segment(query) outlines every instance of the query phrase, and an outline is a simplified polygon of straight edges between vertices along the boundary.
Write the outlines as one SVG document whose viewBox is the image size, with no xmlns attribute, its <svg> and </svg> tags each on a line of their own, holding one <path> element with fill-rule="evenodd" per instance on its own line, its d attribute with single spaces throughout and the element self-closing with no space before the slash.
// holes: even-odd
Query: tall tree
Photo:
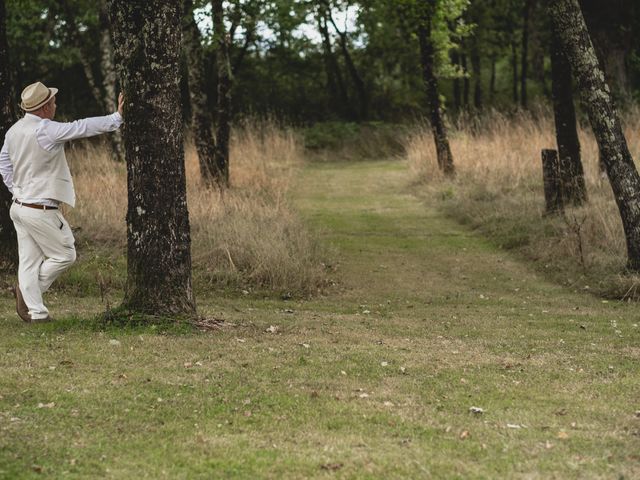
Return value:
<svg viewBox="0 0 640 480">
<path fill-rule="evenodd" d="M 331 5 L 328 1 L 322 0 L 325 6 L 325 12 L 326 18 L 332 26 L 338 36 L 340 48 L 350 77 L 356 92 L 359 103 L 359 119 L 366 120 L 369 115 L 369 97 L 365 83 L 361 74 L 355 64 L 348 45 L 348 35 L 346 31 L 340 29 L 333 18 Z"/>
<path fill-rule="evenodd" d="M 5 0 L 0 0 L 0 147 L 4 140 L 5 134 L 12 124 L 15 116 L 11 94 L 12 90 L 9 73 L 8 48 L 6 29 L 6 15 Z M 0 268 L 7 267 L 15 265 L 17 258 L 17 244 L 15 230 L 9 212 L 12 200 L 12 195 L 1 180 L 0 183 Z"/>
<path fill-rule="evenodd" d="M 511 40 L 511 55 L 512 77 L 512 92 L 513 102 L 517 104 L 519 102 L 518 87 L 518 63 L 517 48 L 515 40 Z"/>
<path fill-rule="evenodd" d="M 128 257 L 127 288 L 123 306 L 130 311 L 162 316 L 195 314 L 195 303 L 191 279 L 190 227 L 187 205 L 179 78 L 182 3 L 175 0 L 147 0 L 143 2 L 132 2 L 128 0 L 110 0 L 109 7 L 117 63 L 126 98 L 124 143 L 127 163 L 128 195 L 127 225 Z"/>
<path fill-rule="evenodd" d="M 563 204 L 569 204 L 580 205 L 586 201 L 587 195 L 581 158 L 580 145 L 576 122 L 576 115 L 573 100 L 573 92 L 571 67 L 564 53 L 561 49 L 559 39 L 555 35 L 551 41 L 552 96 L 557 144 L 560 170 L 560 188 L 563 199 Z"/>
<path fill-rule="evenodd" d="M 461 84 L 460 75 L 456 75 L 453 80 L 453 90 L 454 106 L 456 111 L 459 111 L 462 105 L 462 99 Z M 451 49 L 451 61 L 454 67 L 461 70 L 460 59 L 460 55 L 457 48 Z"/>
<path fill-rule="evenodd" d="M 100 61 L 103 91 L 102 94 L 102 102 L 105 113 L 111 113 L 117 111 L 117 96 L 116 91 L 117 77 L 113 57 L 113 46 L 111 36 L 111 32 L 107 8 L 107 0 L 100 0 L 99 22 L 100 36 L 100 50 L 101 54 Z M 119 129 L 109 134 L 109 139 L 111 143 L 113 157 L 119 161 L 124 161 L 124 154 L 122 142 L 122 133 Z"/>
<path fill-rule="evenodd" d="M 194 18 L 194 9 L 193 0 L 184 0 L 183 28 L 183 48 L 186 54 L 188 75 L 189 96 L 192 115 L 192 133 L 198 157 L 201 177 L 205 184 L 211 185 L 224 175 L 217 168 L 215 161 L 215 139 L 213 133 L 213 118 L 208 105 L 208 95 L 205 75 L 204 52 L 202 41 L 202 36 Z"/>
<path fill-rule="evenodd" d="M 472 67 L 472 70 L 475 82 L 474 87 L 474 107 L 478 110 L 482 109 L 483 105 L 483 91 L 482 84 L 481 65 L 480 48 L 478 38 L 474 37 L 471 44 L 470 58 Z"/>
<path fill-rule="evenodd" d="M 356 115 L 351 107 L 340 68 L 333 52 L 331 38 L 329 33 L 326 6 L 320 5 L 316 13 L 316 17 L 320 34 L 322 38 L 324 65 L 327 78 L 327 83 L 332 109 L 344 115 L 350 119 L 355 119 Z"/>
<path fill-rule="evenodd" d="M 444 114 L 439 96 L 437 79 L 435 73 L 435 50 L 432 36 L 434 16 L 436 12 L 436 0 L 420 0 L 419 7 L 419 17 L 418 34 L 423 80 L 426 92 L 431 126 L 433 132 L 438 164 L 441 170 L 447 175 L 453 175 L 455 171 L 453 157 L 449 144 Z"/>
<path fill-rule="evenodd" d="M 214 43 L 216 47 L 217 72 L 218 76 L 216 128 L 215 137 L 216 138 L 214 156 L 215 170 L 214 174 L 217 182 L 221 187 L 229 186 L 229 148 L 231 124 L 231 93 L 233 78 L 229 52 L 231 40 L 231 36 L 227 34 L 224 15 L 223 0 L 212 0 L 212 10 L 214 33 Z"/>
<path fill-rule="evenodd" d="M 534 4 L 534 0 L 524 0 L 523 13 L 522 43 L 521 60 L 521 73 L 520 77 L 521 85 L 520 91 L 521 95 L 520 101 L 523 108 L 527 108 L 528 104 L 528 92 L 527 92 L 529 52 L 529 40 L 530 18 L 532 9 Z"/>
<path fill-rule="evenodd" d="M 577 0 L 550 0 L 549 11 L 554 28 L 573 70 L 584 108 L 587 113 L 603 159 L 621 217 L 626 239 L 628 257 L 627 268 L 632 271 L 640 271 L 640 178 L 628 148 L 610 91 L 599 63 Z"/>
<path fill-rule="evenodd" d="M 463 105 L 467 108 L 469 107 L 470 85 L 470 77 L 468 69 L 467 54 L 463 51 L 461 54 L 460 61 L 461 67 L 463 74 Z M 462 42 L 463 49 L 466 43 Z"/>
<path fill-rule="evenodd" d="M 611 87 L 615 97 L 624 101 L 628 100 L 631 95 L 628 68 L 634 34 L 632 26 L 633 19 L 638 10 L 637 1 L 631 0 L 579 0 L 591 38 L 607 79 L 608 83 Z"/>
</svg>

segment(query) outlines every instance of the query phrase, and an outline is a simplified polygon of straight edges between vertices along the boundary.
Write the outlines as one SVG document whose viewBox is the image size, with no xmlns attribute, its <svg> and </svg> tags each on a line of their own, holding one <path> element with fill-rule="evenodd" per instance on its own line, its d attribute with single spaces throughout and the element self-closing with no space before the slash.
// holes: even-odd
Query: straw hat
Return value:
<svg viewBox="0 0 640 480">
<path fill-rule="evenodd" d="M 57 94 L 58 90 L 57 88 L 49 88 L 39 81 L 26 87 L 22 92 L 21 96 L 22 102 L 20 106 L 25 112 L 29 112 L 36 111 L 48 102 L 51 98 Z"/>
</svg>

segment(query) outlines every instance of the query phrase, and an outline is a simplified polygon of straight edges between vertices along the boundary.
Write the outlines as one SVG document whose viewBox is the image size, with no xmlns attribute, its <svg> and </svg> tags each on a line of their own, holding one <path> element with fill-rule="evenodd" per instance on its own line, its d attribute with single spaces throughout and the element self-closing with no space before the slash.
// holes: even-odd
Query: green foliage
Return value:
<svg viewBox="0 0 640 480">
<path fill-rule="evenodd" d="M 404 141 L 407 131 L 407 127 L 403 125 L 378 122 L 320 122 L 302 130 L 306 149 L 316 154 L 312 158 L 325 161 L 342 160 L 385 159 L 404 154 Z"/>
<path fill-rule="evenodd" d="M 8 0 L 6 4 L 7 8 L 7 32 L 10 51 L 10 60 L 17 93 L 26 85 L 38 80 L 60 87 L 60 98 L 65 100 L 59 102 L 60 115 L 64 116 L 72 113 L 90 114 L 100 110 L 91 95 L 87 81 L 80 64 L 80 58 L 84 56 L 99 80 L 100 51 L 98 44 L 98 2 L 90 0 L 67 0 L 63 1 L 37 0 Z"/>
<path fill-rule="evenodd" d="M 512 105 L 513 80 L 519 78 L 521 66 L 524 0 L 493 0 L 481 1 L 459 0 L 241 0 L 236 2 L 224 2 L 226 24 L 231 35 L 230 53 L 234 76 L 233 111 L 236 115 L 270 113 L 302 123 L 326 120 L 354 120 L 360 95 L 345 56 L 346 49 L 365 90 L 369 120 L 400 121 L 423 114 L 425 105 L 416 34 L 423 8 L 433 9 L 432 37 L 436 50 L 436 71 L 441 92 L 449 103 L 453 101 L 452 87 L 463 79 L 475 83 L 479 74 L 468 65 L 472 53 L 478 57 L 480 86 L 487 90 L 493 73 L 491 95 L 485 95 L 485 102 L 501 108 Z M 38 78 L 61 88 L 59 110 L 62 118 L 100 113 L 87 80 L 87 64 L 97 84 L 102 83 L 99 10 L 104 0 L 7 0 L 10 59 L 16 92 Z M 530 18 L 529 53 L 529 96 L 533 99 L 549 96 L 548 54 L 549 28 L 543 2 L 536 2 Z M 197 18 L 203 31 L 210 107 L 215 110 L 217 77 L 210 2 L 196 0 Z M 636 34 L 624 45 L 626 64 L 634 92 L 640 77 L 637 58 L 640 47 Z M 322 11 L 329 11 L 337 25 L 328 24 L 329 52 L 319 32 L 318 19 Z M 624 29 L 624 39 L 640 25 L 639 9 L 634 7 L 623 14 L 633 18 Z M 331 86 L 332 81 L 342 87 L 345 95 L 336 98 Z M 617 25 L 603 21 L 598 27 L 615 31 Z M 452 55 L 466 58 L 467 66 L 452 61 Z M 183 81 L 183 101 L 187 105 L 188 91 Z M 517 72 L 515 77 L 512 64 L 515 56 Z"/>
</svg>

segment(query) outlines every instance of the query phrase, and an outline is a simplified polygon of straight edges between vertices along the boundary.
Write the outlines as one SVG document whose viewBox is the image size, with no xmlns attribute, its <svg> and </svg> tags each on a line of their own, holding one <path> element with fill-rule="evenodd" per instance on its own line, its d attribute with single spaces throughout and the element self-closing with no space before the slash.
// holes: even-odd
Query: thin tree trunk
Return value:
<svg viewBox="0 0 640 480">
<path fill-rule="evenodd" d="M 420 23 L 418 33 L 423 80 L 425 86 L 431 123 L 436 149 L 438 165 L 445 175 L 451 176 L 455 173 L 453 158 L 448 139 L 444 113 L 441 106 L 434 68 L 435 64 L 435 52 L 431 36 L 432 20 L 435 7 L 435 0 L 428 0 L 422 4 Z"/>
<path fill-rule="evenodd" d="M 623 105 L 631 100 L 632 92 L 628 68 L 628 59 L 632 56 L 635 30 L 634 21 L 637 16 L 638 2 L 634 0 L 618 0 L 611 2 L 600 0 L 579 0 L 591 38 L 597 54 L 605 73 L 606 80 L 612 90 L 614 98 L 619 104 Z"/>
<path fill-rule="evenodd" d="M 0 146 L 4 142 L 5 134 L 15 120 L 15 113 L 11 96 L 11 86 L 8 61 L 8 48 L 6 32 L 6 17 L 5 0 L 0 0 Z M 17 263 L 17 243 L 15 230 L 9 212 L 12 200 L 12 195 L 0 179 L 0 270 L 13 268 Z"/>
<path fill-rule="evenodd" d="M 99 18 L 100 30 L 101 67 L 103 83 L 103 106 L 105 113 L 111 113 L 117 111 L 117 94 L 116 90 L 117 78 L 115 67 L 113 60 L 113 46 L 111 36 L 106 0 L 101 0 Z M 113 157 L 118 161 L 124 161 L 124 149 L 122 143 L 122 134 L 119 129 L 109 135 Z"/>
<path fill-rule="evenodd" d="M 559 157 L 559 163 L 562 194 L 564 198 L 564 203 L 572 203 L 579 206 L 586 201 L 587 196 L 580 150 L 580 145 L 576 123 L 576 115 L 573 100 L 572 76 L 571 67 L 564 53 L 560 47 L 560 41 L 556 38 L 552 38 L 551 45 L 552 97 L 553 103 L 556 135 Z"/>
<path fill-rule="evenodd" d="M 84 43 L 81 37 L 79 29 L 75 19 L 76 15 L 69 4 L 68 0 L 61 0 L 60 5 L 65 22 L 67 32 L 73 45 L 78 50 L 78 57 L 83 69 L 89 88 L 96 103 L 100 108 L 104 108 L 103 98 L 95 78 L 90 60 L 83 50 Z"/>
<path fill-rule="evenodd" d="M 628 258 L 627 268 L 632 271 L 640 271 L 640 178 L 628 148 L 618 115 L 613 104 L 611 93 L 599 64 L 577 0 L 550 0 L 549 11 L 553 26 L 570 63 L 576 79 L 583 106 L 588 115 L 603 158 L 621 217 L 626 239 Z"/>
<path fill-rule="evenodd" d="M 467 57 L 465 53 L 462 53 L 460 57 L 461 66 L 464 74 L 463 81 L 463 103 L 464 107 L 468 108 L 469 104 L 470 90 L 470 84 L 468 68 L 467 61 Z"/>
<path fill-rule="evenodd" d="M 521 104 L 523 108 L 527 108 L 528 104 L 527 88 L 528 76 L 528 61 L 529 39 L 530 15 L 533 4 L 533 0 L 525 0 L 523 11 L 522 51 L 521 54 L 521 74 L 520 78 L 521 84 Z"/>
<path fill-rule="evenodd" d="M 229 187 L 229 152 L 231 112 L 231 91 L 233 79 L 231 69 L 229 55 L 229 46 L 230 40 L 227 35 L 224 20 L 223 0 L 212 0 L 212 7 L 213 22 L 215 43 L 217 51 L 216 55 L 218 78 L 216 127 L 215 162 L 216 171 L 215 178 L 220 187 Z"/>
<path fill-rule="evenodd" d="M 481 61 L 479 49 L 477 43 L 477 39 L 474 39 L 473 42 L 470 57 L 472 68 L 472 70 L 475 82 L 474 87 L 474 107 L 478 110 L 482 109 L 483 105 L 483 96 L 481 72 Z"/>
<path fill-rule="evenodd" d="M 215 162 L 215 141 L 213 133 L 213 119 L 208 104 L 208 98 L 206 86 L 204 58 L 201 35 L 193 15 L 193 0 L 185 0 L 184 4 L 183 29 L 183 48 L 186 54 L 188 71 L 188 81 L 190 102 L 192 115 L 192 126 L 193 138 L 198 156 L 201 179 L 208 185 L 215 184 L 217 168 Z"/>
<path fill-rule="evenodd" d="M 117 63 L 126 96 L 124 140 L 127 164 L 128 191 L 127 229 L 128 251 L 128 266 L 127 289 L 123 305 L 129 312 L 160 316 L 195 315 L 195 305 L 191 277 L 190 229 L 187 205 L 181 102 L 179 87 L 180 71 L 179 67 L 182 12 L 182 3 L 174 0 L 147 0 L 143 2 L 132 2 L 128 0 L 110 0 L 109 7 Z"/>
<path fill-rule="evenodd" d="M 517 50 L 515 41 L 514 39 L 511 43 L 512 68 L 513 80 L 512 84 L 513 90 L 513 102 L 517 105 L 519 101 L 518 88 L 518 63 Z"/>
<path fill-rule="evenodd" d="M 461 104 L 462 100 L 461 95 L 461 82 L 459 76 L 455 75 L 457 76 L 453 79 L 453 88 L 454 106 L 456 111 L 459 111 L 461 108 Z M 459 72 L 460 68 L 460 56 L 457 50 L 453 49 L 451 53 L 451 60 L 452 64 L 456 67 L 456 71 Z"/>
<path fill-rule="evenodd" d="M 362 121 L 368 118 L 368 96 L 365 84 L 353 61 L 347 45 L 347 34 L 338 28 L 331 14 L 330 10 L 327 10 L 327 17 L 338 35 L 340 45 L 347 69 L 354 85 L 356 90 L 360 105 L 359 117 Z"/>
<path fill-rule="evenodd" d="M 329 91 L 332 103 L 334 109 L 341 113 L 346 115 L 349 119 L 355 119 L 355 114 L 350 104 L 341 71 L 334 55 L 327 25 L 326 12 L 318 13 L 318 25 L 322 38 L 323 43 L 324 59 Z"/>
<path fill-rule="evenodd" d="M 490 89 L 490 98 L 492 102 L 495 97 L 496 93 L 496 56 L 492 54 L 491 59 L 491 66 Z"/>
</svg>

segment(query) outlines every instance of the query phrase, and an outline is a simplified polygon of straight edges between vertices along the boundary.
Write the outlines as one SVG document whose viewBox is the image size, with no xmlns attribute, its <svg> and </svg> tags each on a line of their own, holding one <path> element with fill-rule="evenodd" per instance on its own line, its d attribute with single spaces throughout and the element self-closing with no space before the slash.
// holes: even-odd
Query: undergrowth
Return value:
<svg viewBox="0 0 640 480">
<path fill-rule="evenodd" d="M 545 216 L 540 151 L 545 148 L 556 148 L 552 112 L 543 108 L 537 111 L 506 115 L 492 110 L 481 117 L 460 118 L 450 137 L 457 174 L 453 180 L 443 178 L 437 167 L 431 130 L 425 125 L 416 127 L 406 144 L 407 158 L 416 182 L 416 191 L 436 202 L 452 217 L 476 229 L 500 246 L 517 252 L 534 263 L 546 275 L 572 288 L 590 291 L 605 297 L 635 299 L 639 298 L 640 277 L 625 271 L 626 246 L 619 213 L 608 181 L 599 170 L 597 145 L 587 125 L 580 125 L 579 130 L 589 201 L 583 207 L 568 207 L 563 215 Z M 633 157 L 640 155 L 640 111 L 630 111 L 625 118 L 625 131 Z"/>
</svg>

